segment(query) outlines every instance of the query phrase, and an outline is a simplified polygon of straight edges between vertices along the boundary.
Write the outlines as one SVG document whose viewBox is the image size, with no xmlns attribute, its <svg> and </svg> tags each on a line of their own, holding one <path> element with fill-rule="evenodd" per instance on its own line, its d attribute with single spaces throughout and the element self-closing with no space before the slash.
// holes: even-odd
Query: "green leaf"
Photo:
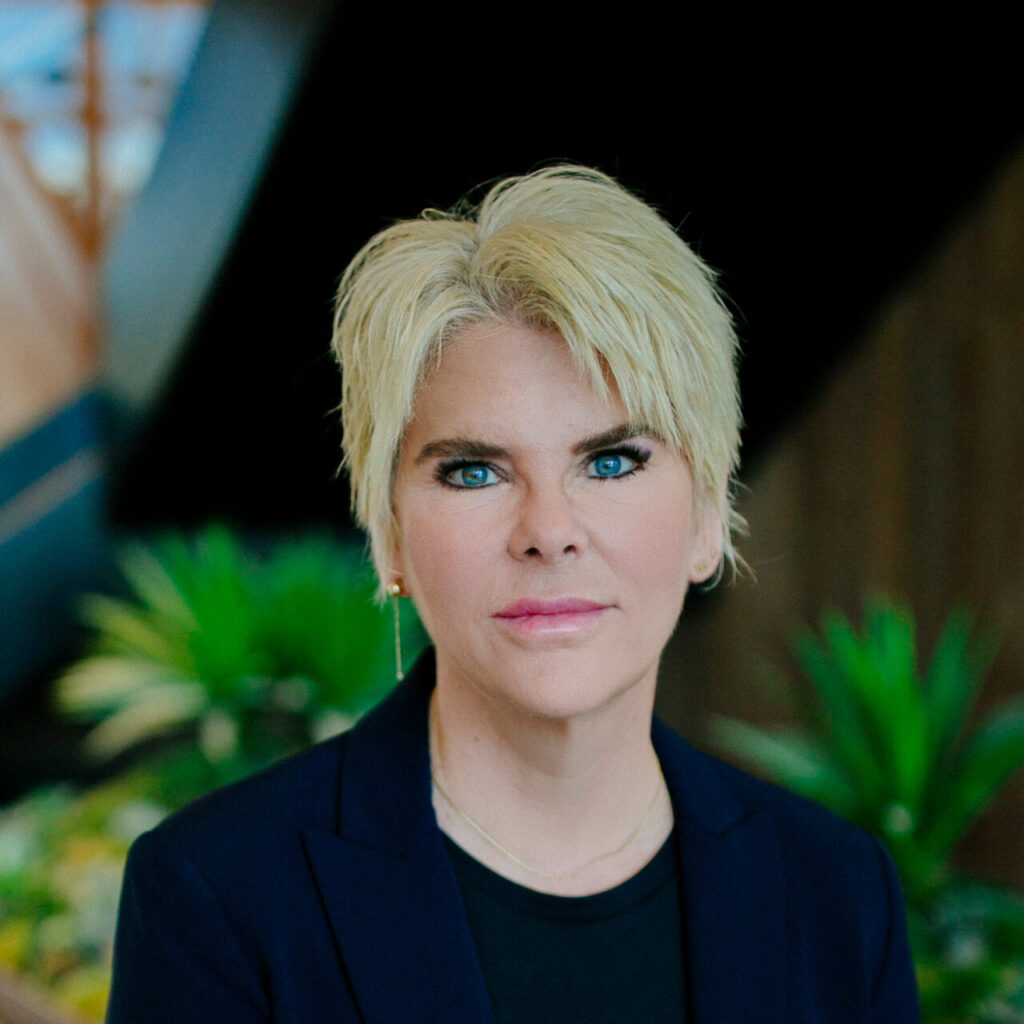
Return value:
<svg viewBox="0 0 1024 1024">
<path fill-rule="evenodd" d="M 925 698 L 916 674 L 916 658 L 913 620 L 906 609 L 876 599 L 868 604 L 866 612 L 865 649 L 872 668 L 872 689 L 866 693 L 865 712 L 877 745 L 879 759 L 887 766 L 895 799 L 908 808 L 916 819 L 920 816 L 924 793 L 932 771 L 932 750 Z"/>
<path fill-rule="evenodd" d="M 187 643 L 188 629 L 183 628 L 179 623 L 161 619 L 146 608 L 134 607 L 126 602 L 99 595 L 91 595 L 82 600 L 82 618 L 99 633 L 99 649 L 112 654 L 139 655 L 185 667 L 189 661 Z"/>
<path fill-rule="evenodd" d="M 361 550 L 323 535 L 277 541 L 258 555 L 227 528 L 213 525 L 190 539 L 180 534 L 166 534 L 149 545 L 129 544 L 119 560 L 132 592 L 125 601 L 96 596 L 86 603 L 86 615 L 97 631 L 94 655 L 68 670 L 58 689 L 64 710 L 102 722 L 91 739 L 92 749 L 110 755 L 151 736 L 186 725 L 210 738 L 210 721 L 231 720 L 240 745 L 229 771 L 264 763 L 309 742 L 327 721 L 351 720 L 376 703 L 395 682 L 393 612 L 374 604 L 374 577 Z M 403 660 L 407 668 L 426 640 L 410 602 L 402 602 Z M 223 745 L 208 741 L 206 749 L 219 751 Z M 218 761 L 218 773 L 225 774 L 227 761 Z"/>
<path fill-rule="evenodd" d="M 113 711 L 134 699 L 138 693 L 168 682 L 193 682 L 182 675 L 175 666 L 140 658 L 108 656 L 94 656 L 73 665 L 58 682 L 57 693 L 58 706 L 67 713 L 80 716 L 93 716 Z"/>
<path fill-rule="evenodd" d="M 994 658 L 998 645 L 994 632 L 988 631 L 972 636 L 972 619 L 964 610 L 955 610 L 950 614 L 938 639 L 925 680 L 925 686 L 935 747 L 941 751 L 950 751 L 958 739 L 968 718 L 984 678 Z"/>
<path fill-rule="evenodd" d="M 1024 1022 L 1024 899 L 990 887 L 963 884 L 949 866 L 953 846 L 1012 773 L 1024 766 L 1024 698 L 1002 706 L 971 733 L 966 720 L 997 649 L 992 633 L 975 630 L 967 613 L 953 612 L 940 634 L 924 680 L 919 677 L 913 621 L 907 609 L 878 597 L 867 603 L 861 635 L 841 614 L 825 614 L 819 636 L 804 628 L 797 635 L 795 653 L 816 700 L 793 702 L 805 727 L 797 732 L 763 729 L 730 720 L 716 719 L 713 732 L 721 746 L 765 773 L 878 833 L 890 850 L 902 880 L 925 1020 L 930 1024 Z"/>
<path fill-rule="evenodd" d="M 1007 778 L 1024 765 L 1024 699 L 1018 699 L 997 710 L 979 727 L 955 762 L 945 789 L 943 804 L 936 811 L 924 841 L 936 853 L 947 851 L 994 797 Z"/>
<path fill-rule="evenodd" d="M 838 614 L 827 615 L 823 628 L 828 644 L 820 643 L 809 630 L 801 630 L 796 639 L 796 655 L 823 700 L 823 715 L 816 725 L 822 741 L 830 751 L 838 773 L 871 804 L 889 800 L 889 782 L 885 767 L 879 760 L 874 742 L 863 713 L 864 670 L 854 651 L 855 638 L 848 624 Z"/>
<path fill-rule="evenodd" d="M 138 743 L 196 719 L 209 703 L 201 685 L 197 683 L 162 683 L 149 686 L 90 732 L 86 740 L 86 749 L 93 756 L 103 759 L 114 757 Z"/>
<path fill-rule="evenodd" d="M 711 723 L 712 735 L 719 746 L 759 769 L 771 779 L 827 806 L 838 813 L 848 816 L 857 814 L 858 805 L 855 793 L 819 744 L 805 735 L 797 732 L 775 732 L 724 716 L 714 716 Z"/>
<path fill-rule="evenodd" d="M 179 629 L 186 631 L 194 625 L 190 604 L 182 588 L 182 581 L 165 566 L 156 549 L 149 548 L 139 543 L 130 543 L 123 548 L 119 558 L 119 567 L 143 606 L 147 608 L 165 624 L 175 623 Z"/>
</svg>

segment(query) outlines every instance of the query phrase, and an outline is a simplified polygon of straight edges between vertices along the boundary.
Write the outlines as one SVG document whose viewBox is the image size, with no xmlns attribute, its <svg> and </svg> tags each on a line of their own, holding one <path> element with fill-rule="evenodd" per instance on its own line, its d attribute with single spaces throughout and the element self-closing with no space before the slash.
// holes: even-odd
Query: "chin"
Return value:
<svg viewBox="0 0 1024 1024">
<path fill-rule="evenodd" d="M 609 675 L 607 663 L 581 665 L 578 658 L 567 664 L 569 660 L 550 655 L 534 660 L 539 662 L 505 680 L 495 695 L 522 714 L 552 722 L 568 722 L 582 719 L 634 699 L 653 704 L 656 669 L 620 675 Z"/>
</svg>

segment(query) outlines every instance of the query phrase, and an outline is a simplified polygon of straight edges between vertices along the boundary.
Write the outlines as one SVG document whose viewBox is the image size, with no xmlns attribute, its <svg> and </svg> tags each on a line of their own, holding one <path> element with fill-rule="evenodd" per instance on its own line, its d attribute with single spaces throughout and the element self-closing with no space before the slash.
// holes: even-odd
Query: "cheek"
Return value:
<svg viewBox="0 0 1024 1024">
<path fill-rule="evenodd" d="M 652 585 L 683 585 L 688 577 L 695 542 L 693 521 L 689 513 L 689 495 L 681 488 L 679 494 L 654 493 L 649 500 L 621 510 L 622 514 L 606 523 L 608 537 L 614 535 L 617 560 L 622 571 L 641 580 L 646 579 Z"/>
<path fill-rule="evenodd" d="M 688 522 L 677 514 L 666 514 L 646 524 L 646 541 L 642 546 L 642 554 L 637 561 L 642 564 L 642 574 L 651 587 L 665 592 L 678 594 L 680 602 L 688 584 L 692 559 L 692 532 Z"/>
<path fill-rule="evenodd" d="M 635 527 L 634 540 L 622 572 L 628 573 L 636 599 L 651 633 L 662 645 L 667 641 L 679 618 L 690 582 L 694 540 L 692 526 L 686 514 L 680 515 L 676 505 L 654 515 L 649 514 Z"/>
<path fill-rule="evenodd" d="M 660 648 L 664 648 L 679 620 L 689 585 L 692 560 L 692 530 L 685 516 L 669 514 L 647 524 L 649 542 L 643 545 L 643 556 L 638 561 L 640 576 L 636 582 L 642 589 L 642 598 L 651 635 Z"/>
<path fill-rule="evenodd" d="M 445 629 L 446 622 L 462 608 L 473 603 L 489 575 L 483 554 L 469 531 L 453 529 L 448 515 L 407 516 L 402 523 L 402 541 L 400 548 L 407 588 L 428 631 L 434 637 Z"/>
</svg>

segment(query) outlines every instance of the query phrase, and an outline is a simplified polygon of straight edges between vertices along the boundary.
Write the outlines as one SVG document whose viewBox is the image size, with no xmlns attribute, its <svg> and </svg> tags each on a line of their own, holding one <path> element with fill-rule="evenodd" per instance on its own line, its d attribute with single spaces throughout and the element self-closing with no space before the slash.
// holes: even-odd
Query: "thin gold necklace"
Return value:
<svg viewBox="0 0 1024 1024">
<path fill-rule="evenodd" d="M 598 862 L 614 857 L 626 850 L 635 840 L 652 814 L 658 802 L 664 782 L 663 777 L 659 772 L 658 782 L 651 801 L 639 822 L 623 842 L 613 850 L 602 853 L 567 871 L 555 872 L 544 871 L 526 863 L 485 830 L 480 824 L 458 805 L 446 791 L 431 767 L 431 778 L 434 785 L 447 804 L 483 839 L 511 861 L 528 872 L 542 878 L 553 880 L 572 878 Z M 431 712 L 431 725 L 436 736 L 437 729 L 432 705 Z M 435 749 L 440 750 L 439 745 L 435 743 Z"/>
</svg>

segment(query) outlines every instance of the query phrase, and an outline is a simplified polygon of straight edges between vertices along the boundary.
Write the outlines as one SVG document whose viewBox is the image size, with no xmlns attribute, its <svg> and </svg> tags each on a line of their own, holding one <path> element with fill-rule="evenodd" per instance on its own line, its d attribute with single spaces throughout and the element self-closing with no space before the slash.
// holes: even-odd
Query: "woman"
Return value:
<svg viewBox="0 0 1024 1024">
<path fill-rule="evenodd" d="M 343 373 L 345 445 L 358 518 L 368 531 L 383 591 L 413 599 L 435 646 L 394 694 L 351 732 L 193 806 L 141 839 L 133 849 L 122 897 L 111 1021 L 490 1021 L 905 1022 L 916 1019 L 916 997 L 895 873 L 878 843 L 818 809 L 696 752 L 651 717 L 658 664 L 690 585 L 714 579 L 735 559 L 729 482 L 737 460 L 739 420 L 733 330 L 707 269 L 652 210 L 595 170 L 560 166 L 501 183 L 468 215 L 430 213 L 382 232 L 354 259 L 341 284 L 334 339 Z"/>
</svg>

